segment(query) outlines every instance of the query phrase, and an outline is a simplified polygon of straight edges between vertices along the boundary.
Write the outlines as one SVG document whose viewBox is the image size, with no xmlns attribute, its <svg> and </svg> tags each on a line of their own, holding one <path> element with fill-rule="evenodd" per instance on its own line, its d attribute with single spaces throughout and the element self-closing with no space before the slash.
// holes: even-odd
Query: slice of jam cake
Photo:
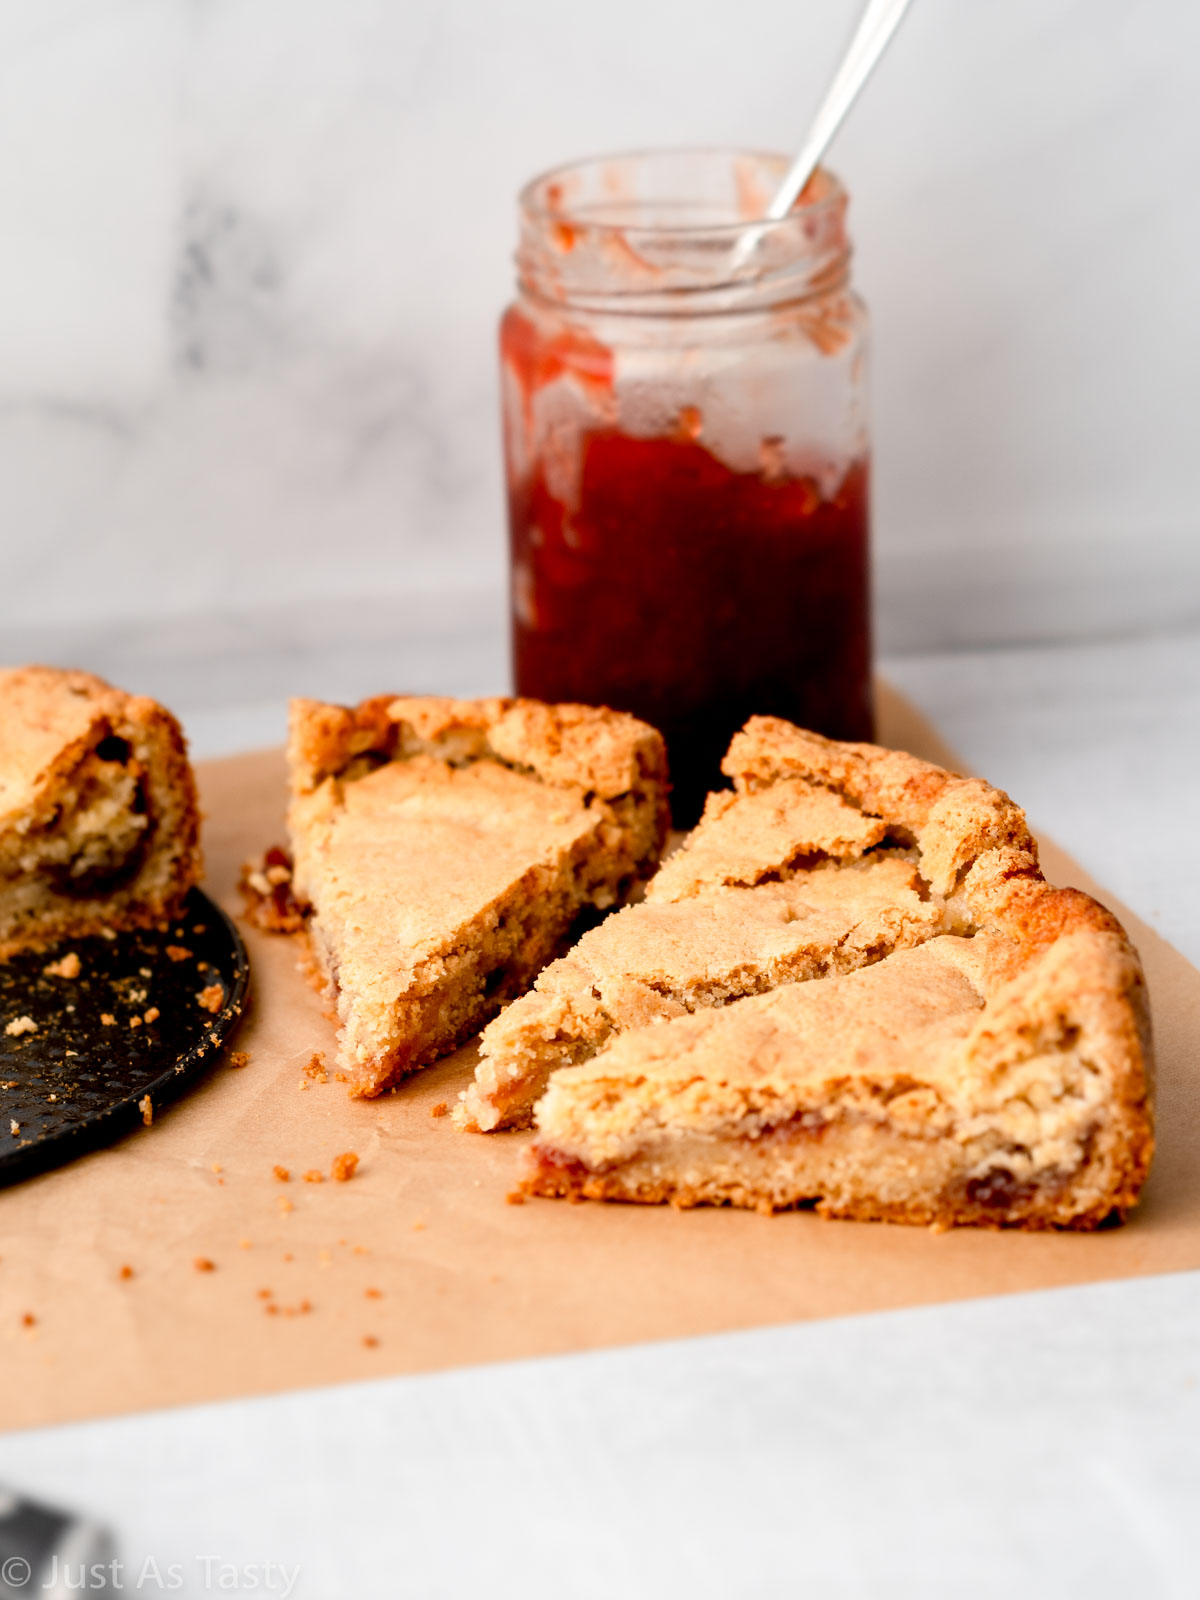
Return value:
<svg viewBox="0 0 1200 1600">
<path fill-rule="evenodd" d="M 1022 813 L 1003 793 L 893 751 L 827 741 L 775 719 L 755 718 L 734 740 L 724 766 L 735 788 L 711 799 L 702 824 L 650 885 L 648 901 L 599 929 L 490 1029 L 492 1065 L 527 1070 L 557 1042 L 563 1055 L 536 1107 L 536 1138 L 523 1157 L 523 1189 L 537 1195 L 776 1208 L 813 1204 L 825 1216 L 949 1225 L 1091 1228 L 1134 1205 L 1152 1158 L 1151 1049 L 1144 981 L 1136 954 L 1115 918 L 1086 894 L 1046 884 Z M 878 889 L 893 894 L 890 933 L 873 942 L 864 936 L 881 910 L 867 911 L 845 938 L 825 933 L 808 959 L 791 950 L 777 962 L 780 928 L 746 935 L 753 977 L 742 972 L 740 994 L 716 968 L 713 994 L 698 1004 L 699 978 L 747 904 L 788 891 L 806 910 L 799 927 L 830 911 L 813 907 L 809 885 L 882 868 L 910 874 Z M 672 941 L 647 920 L 641 967 L 600 942 L 639 917 L 703 907 L 714 936 L 692 940 L 683 971 L 662 981 Z M 541 1015 L 564 997 L 583 1025 Z M 639 981 L 654 993 L 625 1005 Z"/>
<path fill-rule="evenodd" d="M 631 716 L 595 708 L 506 699 L 470 700 L 377 697 L 353 709 L 302 700 L 292 704 L 289 745 L 292 798 L 289 814 L 295 895 L 312 909 L 308 925 L 314 955 L 339 1022 L 339 1065 L 357 1095 L 377 1095 L 405 1074 L 454 1048 L 527 986 L 562 949 L 581 913 L 618 904 L 655 869 L 668 829 L 666 763 L 661 736 Z"/>
</svg>

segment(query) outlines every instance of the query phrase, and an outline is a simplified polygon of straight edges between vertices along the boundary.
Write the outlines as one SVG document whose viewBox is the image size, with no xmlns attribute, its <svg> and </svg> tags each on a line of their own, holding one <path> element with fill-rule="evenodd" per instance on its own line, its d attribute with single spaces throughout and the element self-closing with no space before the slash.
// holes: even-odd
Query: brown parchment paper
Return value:
<svg viewBox="0 0 1200 1600">
<path fill-rule="evenodd" d="M 951 1231 L 823 1221 L 807 1213 L 777 1215 L 553 1202 L 506 1203 L 521 1135 L 465 1136 L 431 1111 L 467 1081 L 475 1059 L 473 1046 L 421 1073 L 382 1102 L 353 1102 L 334 1080 L 301 1090 L 301 1070 L 316 1048 L 332 1053 L 332 1029 L 298 969 L 295 942 L 245 930 L 253 965 L 253 1004 L 234 1046 L 252 1053 L 244 1070 L 222 1065 L 147 1131 L 0 1195 L 0 1426 L 12 1428 L 155 1406 L 1076 1283 L 1200 1267 L 1200 971 L 1103 892 L 1057 847 L 1042 840 L 1047 877 L 1100 894 L 1125 922 L 1144 958 L 1152 996 L 1159 1062 L 1159 1152 L 1145 1199 L 1127 1226 L 1087 1236 Z M 232 910 L 239 863 L 282 835 L 283 765 L 279 751 L 210 762 L 201 768 L 210 892 Z M 881 740 L 955 766 L 929 727 L 897 696 L 884 692 Z M 352 1149 L 362 1158 L 352 1182 L 328 1181 L 332 1157 Z M 278 1163 L 292 1172 L 286 1185 L 271 1174 Z M 321 1184 L 302 1181 L 309 1169 L 326 1174 Z"/>
</svg>

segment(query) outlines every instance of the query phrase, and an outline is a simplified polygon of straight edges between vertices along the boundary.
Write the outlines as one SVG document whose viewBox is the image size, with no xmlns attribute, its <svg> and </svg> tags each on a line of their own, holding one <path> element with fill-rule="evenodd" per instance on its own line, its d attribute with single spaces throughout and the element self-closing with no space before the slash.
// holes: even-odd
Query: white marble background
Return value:
<svg viewBox="0 0 1200 1600">
<path fill-rule="evenodd" d="M 591 8 L 544 0 L 3 0 L 0 22 L 0 654 L 8 659 L 158 620 L 191 628 L 268 609 L 283 639 L 360 612 L 381 635 L 463 601 L 498 637 L 504 557 L 492 328 L 509 286 L 514 190 L 536 168 L 594 150 L 673 141 L 792 146 L 857 13 L 858 0 L 742 0 L 737 7 L 680 0 L 611 0 Z M 860 281 L 875 311 L 881 640 L 894 651 L 1183 629 L 1200 621 L 1200 452 L 1194 448 L 1197 208 L 1192 201 L 1200 99 L 1193 0 L 1009 0 L 1003 5 L 921 0 L 835 152 L 854 193 Z"/>
</svg>

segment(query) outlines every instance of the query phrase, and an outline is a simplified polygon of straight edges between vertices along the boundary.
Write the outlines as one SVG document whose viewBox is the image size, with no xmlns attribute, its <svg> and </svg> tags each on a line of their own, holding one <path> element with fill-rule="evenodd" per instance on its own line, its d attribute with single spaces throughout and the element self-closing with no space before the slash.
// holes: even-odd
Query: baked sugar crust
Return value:
<svg viewBox="0 0 1200 1600">
<path fill-rule="evenodd" d="M 1144 1181 L 1153 1150 L 1150 1028 L 1141 964 L 1116 919 L 1089 896 L 1045 883 L 1022 812 L 1001 792 L 894 751 L 830 742 L 774 719 L 756 718 L 734 739 L 724 768 L 735 784 L 651 885 L 647 898 L 680 894 L 684 905 L 746 892 L 751 882 L 803 882 L 815 842 L 800 824 L 803 786 L 829 794 L 866 821 L 855 839 L 823 800 L 819 812 L 864 868 L 876 852 L 909 849 L 924 892 L 942 915 L 928 938 L 847 973 L 834 971 L 610 1036 L 588 1060 L 555 1070 L 537 1107 L 537 1138 L 523 1155 L 522 1188 L 531 1194 L 694 1205 L 727 1204 L 770 1210 L 805 1204 L 828 1216 L 925 1224 L 1088 1228 L 1129 1211 Z"/>
<path fill-rule="evenodd" d="M 506 699 L 466 701 L 418 697 L 375 697 L 354 709 L 301 700 L 292 704 L 289 746 L 292 798 L 289 814 L 296 898 L 310 906 L 309 939 L 339 1023 L 339 1064 L 355 1094 L 372 1096 L 461 1043 L 558 954 L 581 913 L 618 904 L 655 868 L 667 827 L 665 754 L 659 734 L 630 716 L 599 709 Z"/>
<path fill-rule="evenodd" d="M 101 931 L 149 926 L 173 917 L 202 872 L 197 794 L 183 736 L 175 717 L 150 698 L 129 695 L 84 672 L 33 666 L 0 671 L 0 957 Z"/>
</svg>

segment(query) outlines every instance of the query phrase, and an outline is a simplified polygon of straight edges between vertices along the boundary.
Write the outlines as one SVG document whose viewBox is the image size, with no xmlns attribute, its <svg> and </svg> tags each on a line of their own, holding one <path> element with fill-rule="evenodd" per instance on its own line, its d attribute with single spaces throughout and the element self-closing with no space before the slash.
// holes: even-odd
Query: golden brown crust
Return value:
<svg viewBox="0 0 1200 1600">
<path fill-rule="evenodd" d="M 1143 1185 L 1153 1152 L 1151 1038 L 1139 959 L 1115 917 L 1087 895 L 1045 883 L 1023 814 L 1003 793 L 894 751 L 830 742 L 772 719 L 756 718 L 734 740 L 724 768 L 736 783 L 656 882 L 675 872 L 663 898 L 710 892 L 723 827 L 741 863 L 805 839 L 803 789 L 821 790 L 887 828 L 863 833 L 861 846 L 831 811 L 827 837 L 849 840 L 849 855 L 912 842 L 919 871 L 946 912 L 933 944 L 887 956 L 870 970 L 797 984 L 617 1037 L 585 1063 L 557 1070 L 538 1109 L 538 1137 L 524 1158 L 525 1193 L 682 1204 L 723 1203 L 770 1209 L 805 1203 L 830 1216 L 949 1225 L 1089 1228 L 1129 1210 Z M 753 824 L 752 849 L 728 824 L 740 805 Z"/>
<path fill-rule="evenodd" d="M 185 894 L 202 874 L 198 800 L 183 736 L 175 717 L 151 699 L 125 694 L 88 673 L 34 666 L 0 671 L 0 956 L 109 928 L 145 927 L 175 914 Z M 91 863 L 118 864 L 107 876 Z"/>
<path fill-rule="evenodd" d="M 1021 809 L 1003 792 L 978 779 L 961 777 L 906 753 L 872 745 L 837 742 L 798 728 L 778 718 L 754 717 L 734 738 L 722 766 L 739 793 L 751 793 L 792 777 L 833 791 L 857 808 L 884 819 L 896 830 L 906 830 L 922 853 L 924 873 L 935 893 L 952 893 L 959 873 L 987 850 L 1011 848 L 1027 852 L 1036 864 L 1036 847 Z"/>
<path fill-rule="evenodd" d="M 579 705 L 551 705 L 527 699 L 496 698 L 466 701 L 435 697 L 376 696 L 351 709 L 302 699 L 291 702 L 289 750 L 293 794 L 307 793 L 326 778 L 339 776 L 363 757 L 391 760 L 429 752 L 454 762 L 493 758 L 517 770 L 529 770 L 546 784 L 580 788 L 609 801 L 648 785 L 665 790 L 667 775 L 665 746 L 657 731 L 628 714 Z M 658 823 L 665 829 L 665 811 Z"/>
</svg>

